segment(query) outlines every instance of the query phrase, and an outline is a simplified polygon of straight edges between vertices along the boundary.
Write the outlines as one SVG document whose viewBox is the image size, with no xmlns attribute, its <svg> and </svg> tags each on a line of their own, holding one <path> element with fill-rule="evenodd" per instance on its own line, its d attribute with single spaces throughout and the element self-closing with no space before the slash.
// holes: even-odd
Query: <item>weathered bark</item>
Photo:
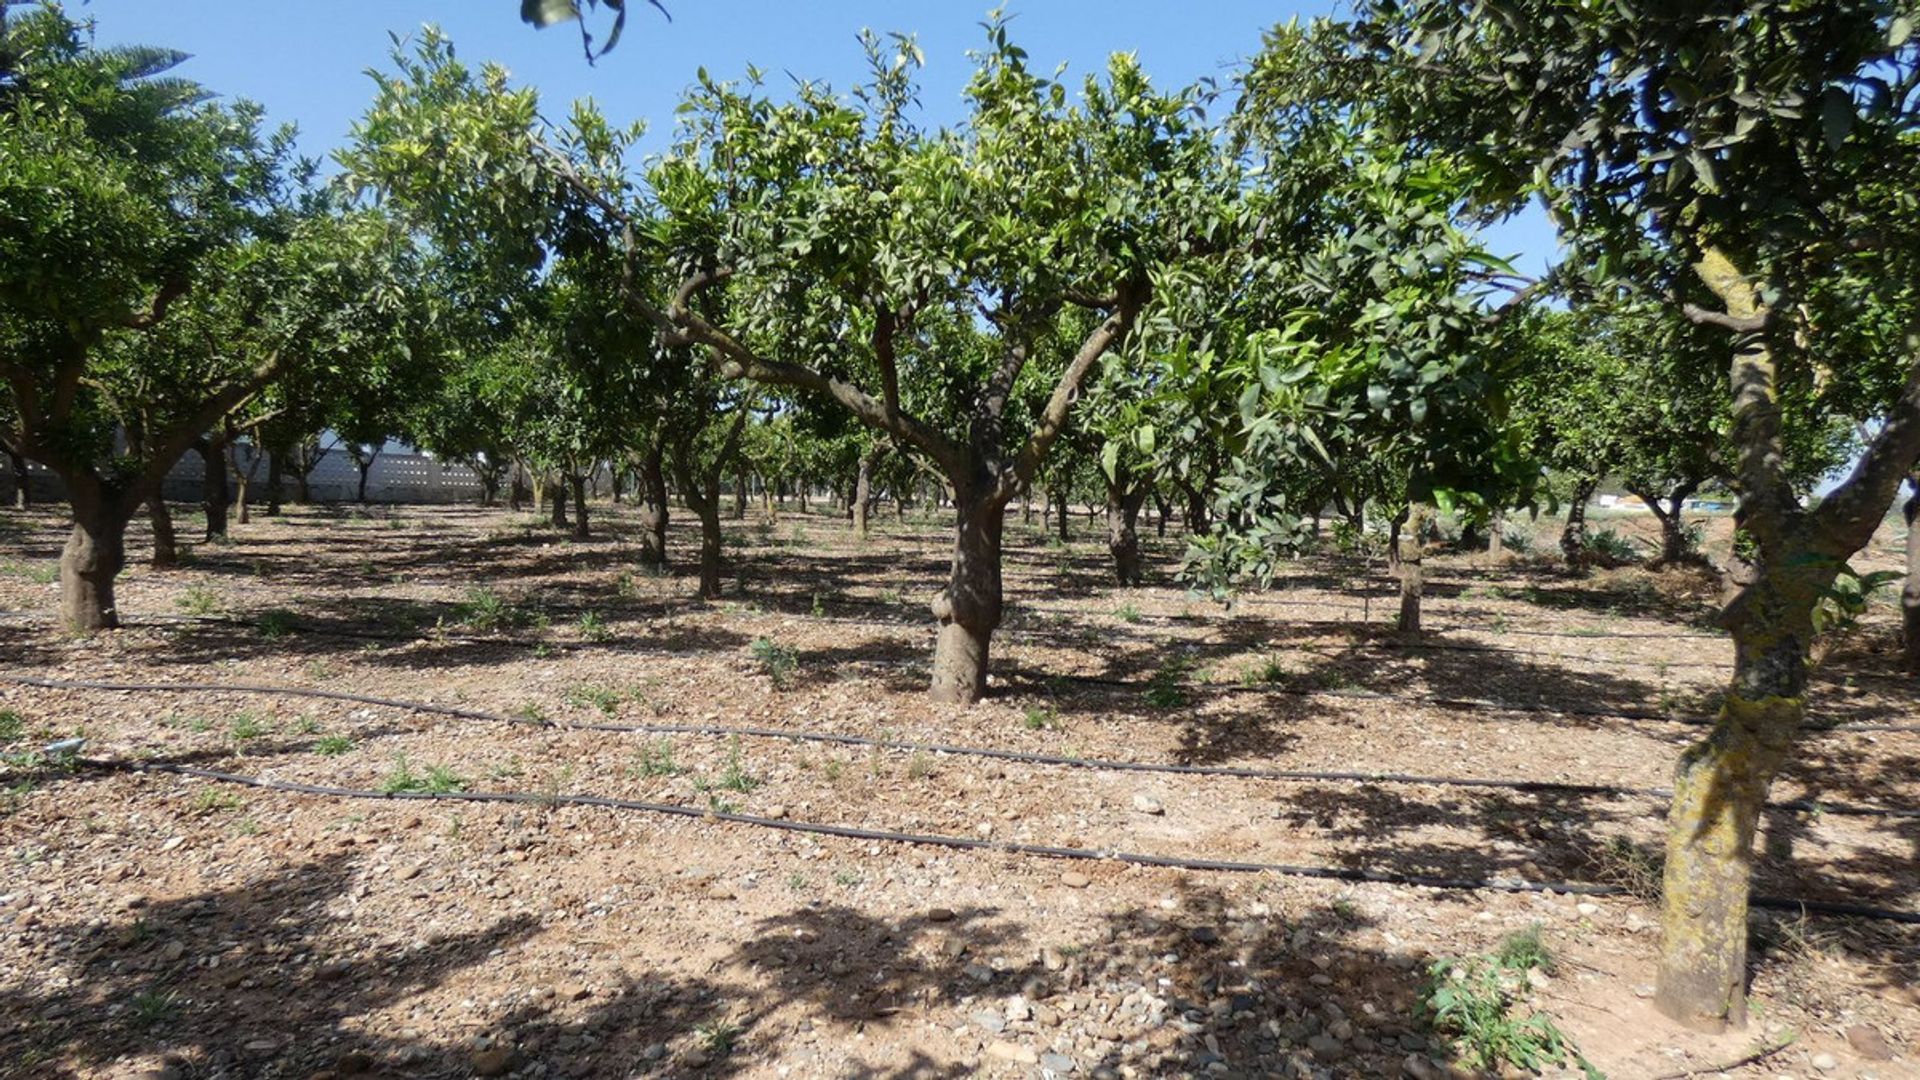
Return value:
<svg viewBox="0 0 1920 1080">
<path fill-rule="evenodd" d="M 1505 514 L 1495 513 L 1489 523 L 1488 533 L 1489 539 L 1489 554 L 1495 560 L 1503 559 L 1505 555 Z"/>
<path fill-rule="evenodd" d="M 1426 531 L 1431 512 L 1426 504 L 1416 503 L 1409 507 L 1405 526 L 1401 529 L 1398 541 L 1398 569 L 1400 580 L 1400 604 L 1397 625 L 1398 631 L 1411 634 L 1419 633 L 1421 629 L 1421 611 L 1424 583 L 1423 557 Z"/>
<path fill-rule="evenodd" d="M 68 475 L 67 480 L 74 523 L 60 560 L 62 624 L 71 632 L 86 634 L 120 626 L 114 595 L 114 581 L 125 565 L 124 536 L 131 513 L 124 509 L 126 500 L 91 479 Z"/>
<path fill-rule="evenodd" d="M 205 516 L 205 528 L 204 539 L 209 542 L 227 538 L 229 531 L 228 516 L 231 500 L 223 442 L 202 438 L 195 443 L 195 450 L 201 456 L 203 464 L 203 508 Z"/>
<path fill-rule="evenodd" d="M 160 494 L 156 493 L 147 500 L 147 504 L 153 537 L 153 549 L 150 565 L 157 569 L 169 569 L 178 565 L 179 559 L 177 540 L 169 508 Z"/>
<path fill-rule="evenodd" d="M 717 499 L 689 498 L 701 525 L 701 539 L 699 554 L 699 577 L 698 598 L 705 600 L 718 599 L 722 593 L 721 572 L 721 560 L 723 535 Z"/>
<path fill-rule="evenodd" d="M 640 465 L 638 492 L 640 503 L 641 543 L 641 559 L 644 564 L 658 568 L 667 566 L 666 541 L 669 519 L 669 508 L 664 471 L 664 448 L 658 445 L 651 447 Z"/>
<path fill-rule="evenodd" d="M 569 477 L 574 506 L 573 527 L 572 534 L 575 539 L 586 539 L 590 537 L 588 503 L 586 489 L 586 476 L 576 474 Z"/>
<path fill-rule="evenodd" d="M 1141 562 L 1137 529 L 1137 518 L 1146 494 L 1143 490 L 1123 491 L 1109 484 L 1107 501 L 1108 546 L 1117 580 L 1121 585 L 1136 585 L 1142 581 Z"/>
<path fill-rule="evenodd" d="M 1920 675 L 1920 474 L 1911 480 L 1914 490 L 1904 506 L 1904 518 L 1907 528 L 1905 578 L 1902 597 L 1904 667 L 1909 673 Z"/>
<path fill-rule="evenodd" d="M 1001 550 L 1005 503 L 972 490 L 957 493 L 954 555 L 948 584 L 931 606 L 939 625 L 929 696 L 937 701 L 970 705 L 985 696 L 991 635 L 1001 621 L 1003 613 Z"/>
<path fill-rule="evenodd" d="M 871 469 L 874 451 L 870 449 L 861 454 L 858 460 L 856 477 L 851 505 L 854 533 L 859 540 L 866 540 L 869 535 L 869 502 L 871 495 Z"/>
<path fill-rule="evenodd" d="M 1579 569 L 1585 566 L 1587 542 L 1586 512 L 1588 504 L 1598 486 L 1597 478 L 1580 481 L 1568 502 L 1566 521 L 1559 544 L 1566 564 L 1570 569 Z"/>
<path fill-rule="evenodd" d="M 285 454 L 283 449 L 275 449 L 268 452 L 267 505 L 264 512 L 269 516 L 279 516 L 282 511 Z"/>
<path fill-rule="evenodd" d="M 565 483 L 562 479 L 550 476 L 543 481 L 550 512 L 550 524 L 555 528 L 564 529 L 570 527 L 566 507 L 567 495 Z"/>
<path fill-rule="evenodd" d="M 15 509 L 24 510 L 31 506 L 32 500 L 28 467 L 23 456 L 10 449 L 5 452 L 9 462 L 13 485 L 13 505 Z"/>
<path fill-rule="evenodd" d="M 1723 619 L 1736 644 L 1735 672 L 1713 731 L 1683 755 L 1675 774 L 1663 885 L 1662 942 L 1655 1004 L 1663 1013 L 1691 1027 L 1712 1031 L 1744 1025 L 1749 886 L 1756 826 L 1770 786 L 1804 718 L 1809 649 L 1813 638 L 1812 610 L 1835 577 L 1831 565 L 1804 558 L 1782 558 L 1779 566 L 1762 565 L 1759 579 L 1735 598 Z"/>
</svg>

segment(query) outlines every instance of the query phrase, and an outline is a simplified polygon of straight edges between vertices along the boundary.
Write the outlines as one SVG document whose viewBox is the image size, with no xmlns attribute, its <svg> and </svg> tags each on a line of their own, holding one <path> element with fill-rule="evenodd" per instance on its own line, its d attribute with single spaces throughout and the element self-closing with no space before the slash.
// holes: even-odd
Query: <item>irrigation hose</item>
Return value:
<svg viewBox="0 0 1920 1080">
<path fill-rule="evenodd" d="M 1454 878 L 1356 868 L 1206 859 L 1042 845 L 935 834 L 915 834 L 760 816 L 604 796 L 513 792 L 396 792 L 296 783 L 184 765 L 76 758 L 76 764 L 95 769 L 141 773 L 166 773 L 275 791 L 335 798 L 413 800 L 588 807 L 707 819 L 783 831 L 865 841 L 991 851 L 1040 858 L 1100 861 L 1203 872 L 1264 873 L 1293 877 L 1462 891 L 1547 892 L 1588 896 L 1611 896 L 1629 893 L 1621 886 L 1568 882 L 1541 882 L 1496 878 Z M 1755 895 L 1748 900 L 1751 907 L 1920 925 L 1920 913 L 1850 903 Z"/>
<path fill-rule="evenodd" d="M 1026 764 L 1099 771 L 1216 777 L 1302 783 L 1321 782 L 1406 785 L 1626 797 L 1671 798 L 1672 789 L 1555 781 L 1467 778 L 1384 772 L 1288 770 L 1216 765 L 1139 762 L 934 743 L 908 742 L 841 733 L 705 724 L 636 724 L 605 722 L 566 723 L 501 714 L 483 710 L 320 689 L 259 684 L 167 683 L 53 679 L 0 672 L 0 681 L 43 688 L 166 693 L 235 693 L 318 698 L 470 720 L 565 731 L 574 730 L 627 734 L 754 738 L 990 759 Z M 1786 800 L 1767 804 L 1769 809 L 1866 817 L 1920 818 L 1920 810 L 1806 800 Z"/>
</svg>

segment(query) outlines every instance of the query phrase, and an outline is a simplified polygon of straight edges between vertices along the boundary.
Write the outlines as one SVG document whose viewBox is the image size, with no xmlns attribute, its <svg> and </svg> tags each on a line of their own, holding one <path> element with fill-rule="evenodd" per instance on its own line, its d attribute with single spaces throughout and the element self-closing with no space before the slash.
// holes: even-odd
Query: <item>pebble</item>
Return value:
<svg viewBox="0 0 1920 1080">
<path fill-rule="evenodd" d="M 732 900 L 736 898 L 736 893 L 732 888 L 722 883 L 715 883 L 707 889 L 707 895 L 709 899 L 720 900 Z"/>
<path fill-rule="evenodd" d="M 1836 1057 L 1829 1053 L 1822 1052 L 1812 1056 L 1811 1065 L 1816 1069 L 1822 1072 L 1831 1072 L 1839 1067 L 1839 1063 Z"/>
<path fill-rule="evenodd" d="M 1032 1010 L 1026 998 L 1022 996 L 1016 995 L 1007 999 L 1005 1006 L 1006 1019 L 1015 1022 L 1025 1021 L 1032 1018 Z"/>
<path fill-rule="evenodd" d="M 1018 1064 L 1030 1065 L 1039 1064 L 1039 1056 L 1033 1049 L 1022 1045 L 996 1040 L 987 1047 L 985 1052 L 989 1057 Z"/>
<path fill-rule="evenodd" d="M 470 1056 L 469 1063 L 474 1074 L 481 1077 L 495 1077 L 504 1075 L 512 1068 L 514 1056 L 511 1048 L 501 1047 L 492 1047 L 473 1052 Z"/>
<path fill-rule="evenodd" d="M 1056 1053 L 1042 1054 L 1039 1060 L 1041 1067 L 1059 1075 L 1070 1074 L 1076 1070 L 1076 1062 L 1068 1056 Z"/>
<path fill-rule="evenodd" d="M 1152 816 L 1159 816 L 1165 813 L 1164 807 L 1157 799 L 1142 793 L 1133 795 L 1132 806 L 1137 812 Z"/>
<path fill-rule="evenodd" d="M 945 923 L 953 920 L 955 914 L 952 910 L 941 907 L 930 908 L 926 916 L 929 922 L 936 923 Z"/>
<path fill-rule="evenodd" d="M 1061 883 L 1069 888 L 1078 889 L 1086 889 L 1091 883 L 1091 879 L 1086 875 L 1076 871 L 1067 871 L 1061 875 Z"/>
<path fill-rule="evenodd" d="M 1892 1049 L 1878 1030 L 1867 1025 L 1856 1025 L 1848 1028 L 1845 1033 L 1847 1041 L 1852 1048 L 1863 1057 L 1875 1061 L 1887 1061 L 1892 1059 L 1893 1055 Z"/>
<path fill-rule="evenodd" d="M 1190 939 L 1197 944 L 1208 945 L 1219 943 L 1220 933 L 1213 927 L 1201 926 L 1192 929 L 1189 933 Z"/>
<path fill-rule="evenodd" d="M 1582 902 L 1576 905 L 1576 910 L 1580 915 L 1590 917 L 1599 914 L 1600 910 L 1599 905 L 1589 902 Z"/>
<path fill-rule="evenodd" d="M 1006 1029 L 1006 1021 L 1000 1015 L 990 1010 L 975 1011 L 970 1017 L 970 1022 L 992 1034 L 1000 1034 Z"/>
<path fill-rule="evenodd" d="M 705 1067 L 709 1064 L 711 1059 L 705 1051 L 698 1049 L 690 1050 L 681 1060 L 684 1066 L 690 1069 L 700 1069 Z"/>
<path fill-rule="evenodd" d="M 768 819 L 773 820 L 782 820 L 786 818 L 788 813 L 787 807 L 783 804 L 774 804 L 766 809 L 763 816 Z"/>
</svg>

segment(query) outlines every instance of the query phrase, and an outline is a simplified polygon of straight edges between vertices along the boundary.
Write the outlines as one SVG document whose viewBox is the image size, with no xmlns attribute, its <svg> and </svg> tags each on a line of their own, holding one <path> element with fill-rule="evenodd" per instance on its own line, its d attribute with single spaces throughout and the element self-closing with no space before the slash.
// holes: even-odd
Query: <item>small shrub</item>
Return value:
<svg viewBox="0 0 1920 1080">
<path fill-rule="evenodd" d="M 207 813 L 240 809 L 245 805 L 243 800 L 233 793 L 208 787 L 200 789 L 193 801 L 193 808 L 198 811 Z"/>
<path fill-rule="evenodd" d="M 1052 730 L 1058 731 L 1063 727 L 1052 709 L 1028 705 L 1024 711 L 1023 724 L 1027 730 L 1033 731 Z"/>
<path fill-rule="evenodd" d="M 614 715 L 623 697 L 619 691 L 612 688 L 589 684 L 584 684 L 570 688 L 565 695 L 568 704 L 577 707 L 591 707 L 608 716 Z"/>
<path fill-rule="evenodd" d="M 187 588 L 181 596 L 176 599 L 176 605 L 185 613 L 194 616 L 204 616 L 212 614 L 220 608 L 218 596 L 205 586 L 195 585 Z"/>
<path fill-rule="evenodd" d="M 1585 551 L 1590 559 L 1603 565 L 1622 565 L 1633 562 L 1637 559 L 1638 554 L 1631 542 L 1610 528 L 1589 532 L 1586 538 Z"/>
<path fill-rule="evenodd" d="M 1115 613 L 1116 617 L 1129 624 L 1137 624 L 1143 621 L 1143 615 L 1137 607 L 1131 603 L 1127 603 L 1118 608 Z"/>
<path fill-rule="evenodd" d="M 714 1058 L 723 1057 L 732 1051 L 739 1034 L 739 1029 L 729 1021 L 717 1020 L 696 1027 L 695 1032 L 707 1053 Z"/>
<path fill-rule="evenodd" d="M 477 587 L 469 590 L 465 599 L 456 609 L 461 623 L 475 630 L 492 631 L 512 628 L 524 625 L 529 621 L 526 613 L 489 588 Z"/>
<path fill-rule="evenodd" d="M 513 715 L 518 718 L 529 723 L 543 725 L 548 723 L 548 716 L 543 706 L 536 702 L 528 702 L 516 709 Z"/>
<path fill-rule="evenodd" d="M 1462 959 L 1445 957 L 1429 967 L 1429 979 L 1421 994 L 1421 1009 L 1434 1030 L 1453 1041 L 1463 1064 L 1471 1069 L 1498 1072 L 1509 1066 L 1537 1072 L 1548 1066 L 1573 1064 L 1595 1079 L 1600 1076 L 1547 1014 L 1528 1011 L 1519 1002 L 1528 985 L 1527 973 L 1549 959 L 1536 927 L 1507 939 L 1497 952 Z"/>
<path fill-rule="evenodd" d="M 593 643 L 605 643 L 614 639 L 614 632 L 597 612 L 589 611 L 580 616 L 577 624 L 579 632 L 584 639 Z"/>
<path fill-rule="evenodd" d="M 172 992 L 145 991 L 135 994 L 130 1000 L 130 1014 L 134 1023 L 141 1027 L 154 1027 L 172 1020 L 177 1013 L 178 998 Z"/>
<path fill-rule="evenodd" d="M 257 715 L 250 713 L 240 713 L 231 722 L 230 733 L 236 741 L 248 741 L 266 734 L 267 729 L 263 721 Z"/>
<path fill-rule="evenodd" d="M 351 738 L 343 735 L 329 735 L 318 739 L 314 744 L 315 752 L 325 756 L 339 756 L 350 752 L 355 748 L 355 744 Z"/>
<path fill-rule="evenodd" d="M 799 660 L 797 651 L 791 647 L 779 644 L 768 638 L 761 637 L 752 642 L 751 651 L 769 677 L 775 689 L 782 690 L 789 688 L 797 671 Z"/>
<path fill-rule="evenodd" d="M 10 743 L 19 739 L 24 734 L 25 724 L 23 717 L 16 711 L 11 709 L 0 709 L 0 744 Z"/>
<path fill-rule="evenodd" d="M 684 771 L 675 763 L 671 741 L 665 737 L 661 737 L 651 746 L 642 748 L 640 761 L 630 770 L 634 776 L 645 778 L 673 777 Z"/>
<path fill-rule="evenodd" d="M 727 762 L 717 786 L 723 789 L 743 793 L 750 792 L 760 786 L 761 781 L 745 772 L 743 764 L 739 738 L 735 736 L 729 739 L 729 750 Z"/>
<path fill-rule="evenodd" d="M 1173 657 L 1166 661 L 1149 679 L 1146 695 L 1149 704 L 1157 708 L 1176 708 L 1188 703 L 1187 689 L 1181 684 L 1192 668 L 1192 661 L 1182 657 Z"/>
<path fill-rule="evenodd" d="M 911 755 L 908 763 L 907 772 L 908 778 L 917 780 L 929 778 L 935 775 L 937 770 L 933 759 L 924 752 L 916 751 Z"/>
<path fill-rule="evenodd" d="M 1663 859 L 1624 837 L 1617 836 L 1609 838 L 1587 856 L 1587 861 L 1597 879 L 1602 883 L 1619 887 L 1635 898 L 1648 903 L 1658 902 L 1662 893 Z"/>
<path fill-rule="evenodd" d="M 276 608 L 263 612 L 258 619 L 256 625 L 261 636 L 270 640 L 279 639 L 294 631 L 296 627 L 292 612 Z"/>
<path fill-rule="evenodd" d="M 431 793 L 442 794 L 465 790 L 465 781 L 446 766 L 436 765 L 429 768 L 423 789 Z"/>
</svg>

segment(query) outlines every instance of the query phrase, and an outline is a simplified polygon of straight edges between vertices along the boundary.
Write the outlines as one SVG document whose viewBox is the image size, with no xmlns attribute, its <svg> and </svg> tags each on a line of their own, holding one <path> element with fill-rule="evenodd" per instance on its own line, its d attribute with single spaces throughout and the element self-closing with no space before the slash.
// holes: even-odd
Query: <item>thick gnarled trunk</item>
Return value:
<svg viewBox="0 0 1920 1080">
<path fill-rule="evenodd" d="M 576 539 L 588 539 L 590 535 L 588 504 L 586 490 L 586 476 L 576 474 L 569 477 L 568 482 L 573 496 L 574 510 L 572 536 Z"/>
<path fill-rule="evenodd" d="M 147 500 L 147 504 L 153 537 L 153 549 L 150 564 L 155 569 L 169 569 L 177 566 L 179 561 L 178 545 L 170 511 L 162 496 L 157 493 Z"/>
<path fill-rule="evenodd" d="M 1141 558 L 1137 527 L 1138 516 L 1146 494 L 1143 490 L 1124 492 L 1109 485 L 1107 504 L 1108 547 L 1117 581 L 1123 585 L 1138 585 L 1142 580 Z"/>
<path fill-rule="evenodd" d="M 125 564 L 124 537 L 130 514 L 121 507 L 123 500 L 94 481 L 68 477 L 74 524 L 60 560 L 62 624 L 72 633 L 88 634 L 120 626 L 114 592 L 115 581 Z"/>
<path fill-rule="evenodd" d="M 641 561 L 646 565 L 663 569 L 667 564 L 666 540 L 669 523 L 669 507 L 664 471 L 664 450 L 657 446 L 650 449 L 640 465 L 638 494 L 640 502 L 641 546 Z"/>
<path fill-rule="evenodd" d="M 1424 542 L 1430 511 L 1426 504 L 1414 503 L 1408 510 L 1405 523 L 1397 535 L 1397 567 L 1400 584 L 1400 604 L 1396 628 L 1401 632 L 1412 634 L 1421 632 L 1421 611 L 1424 587 L 1424 570 L 1423 566 Z"/>
<path fill-rule="evenodd" d="M 1737 645 L 1734 675 L 1712 733 L 1683 754 L 1676 771 L 1670 811 L 1663 889 L 1662 940 L 1655 1005 L 1668 1016 L 1693 1028 L 1716 1031 L 1744 1025 L 1749 895 L 1755 832 L 1770 784 L 1785 759 L 1804 718 L 1808 660 L 1813 634 L 1812 611 L 1834 574 L 1789 550 L 1780 560 L 1789 570 L 1763 566 L 1760 578 L 1730 605 L 1725 620 Z"/>
<path fill-rule="evenodd" d="M 957 490 L 954 552 L 948 585 L 931 605 L 939 626 L 929 695 L 936 701 L 969 704 L 979 701 L 986 692 L 990 640 L 1003 615 L 1001 551 L 1005 504 L 989 495 Z"/>
</svg>

